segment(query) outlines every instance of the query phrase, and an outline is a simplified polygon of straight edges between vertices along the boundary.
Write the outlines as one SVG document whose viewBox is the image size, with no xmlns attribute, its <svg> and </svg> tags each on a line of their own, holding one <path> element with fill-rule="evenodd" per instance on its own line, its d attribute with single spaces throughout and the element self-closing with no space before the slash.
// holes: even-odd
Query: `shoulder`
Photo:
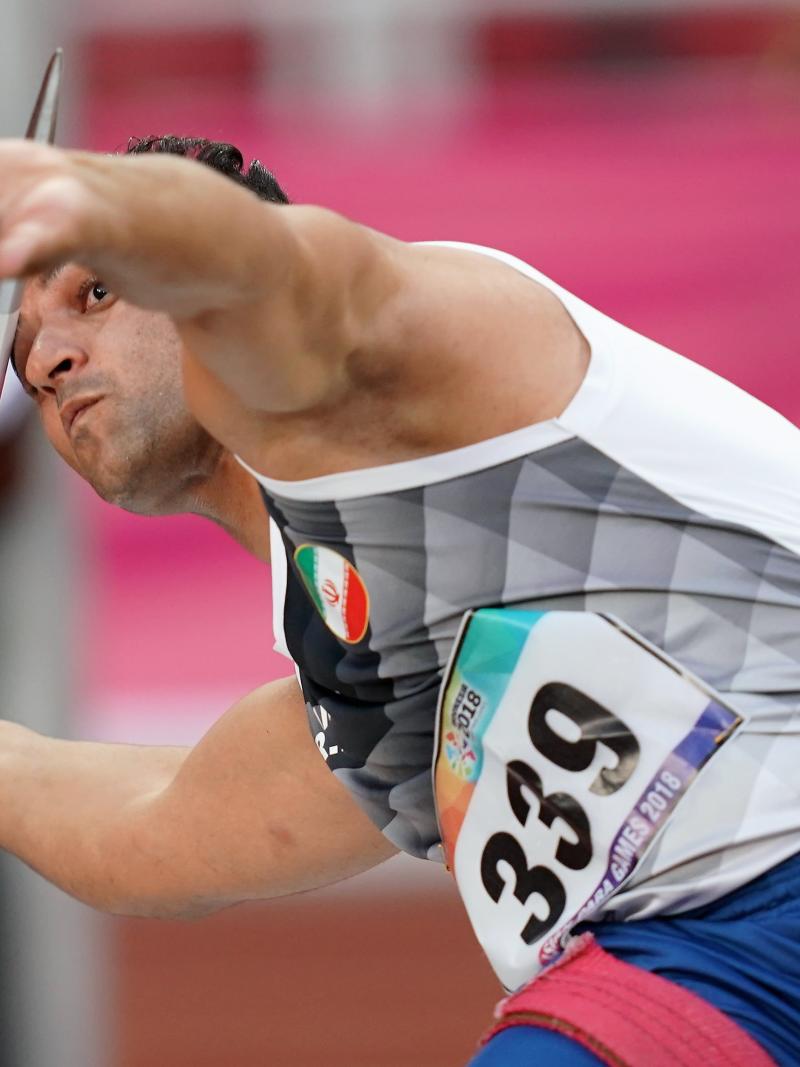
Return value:
<svg viewBox="0 0 800 1067">
<path fill-rule="evenodd" d="M 392 252 L 399 281 L 393 297 L 367 331 L 359 359 L 354 364 L 354 386 L 373 388 L 376 402 L 386 392 L 403 415 L 408 448 L 427 452 L 460 447 L 557 416 L 566 406 L 582 380 L 588 363 L 588 345 L 560 299 L 536 278 L 537 271 L 526 273 L 512 265 L 520 261 L 475 246 L 400 243 Z"/>
<path fill-rule="evenodd" d="M 291 374 L 308 385 L 314 371 L 322 369 L 336 386 L 326 397 L 290 410 L 257 410 L 259 403 L 243 404 L 232 392 L 227 400 L 218 388 L 206 392 L 209 430 L 256 469 L 282 480 L 309 478 L 338 471 L 397 462 L 473 444 L 559 414 L 579 386 L 588 358 L 580 333 L 556 295 L 500 258 L 467 247 L 405 243 L 320 208 L 282 207 L 277 210 L 291 223 L 293 254 L 287 272 L 300 280 L 278 286 L 276 299 L 264 301 L 248 319 L 249 340 L 240 347 L 255 355 L 247 367 L 249 395 L 256 396 L 252 381 L 262 375 L 262 393 L 269 400 L 277 372 Z M 229 336 L 223 352 L 229 365 L 232 352 Z"/>
</svg>

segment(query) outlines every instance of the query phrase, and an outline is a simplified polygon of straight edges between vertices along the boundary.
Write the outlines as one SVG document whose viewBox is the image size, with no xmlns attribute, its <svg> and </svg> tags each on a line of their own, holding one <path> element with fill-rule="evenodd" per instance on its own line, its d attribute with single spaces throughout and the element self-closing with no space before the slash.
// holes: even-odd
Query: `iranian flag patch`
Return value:
<svg viewBox="0 0 800 1067">
<path fill-rule="evenodd" d="M 366 632 L 369 618 L 369 601 L 367 591 L 363 581 L 353 565 L 342 555 L 326 547 L 304 544 L 295 549 L 294 559 L 307 590 L 320 614 L 328 627 L 339 639 L 352 644 L 359 642 Z"/>
</svg>

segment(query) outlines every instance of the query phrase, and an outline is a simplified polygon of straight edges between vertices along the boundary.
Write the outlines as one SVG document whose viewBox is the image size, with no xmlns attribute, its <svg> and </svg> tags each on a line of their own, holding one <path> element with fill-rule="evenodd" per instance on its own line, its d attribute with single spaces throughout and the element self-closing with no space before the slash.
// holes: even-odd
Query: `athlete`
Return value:
<svg viewBox="0 0 800 1067">
<path fill-rule="evenodd" d="M 431 781 L 437 695 L 462 617 L 470 609 L 500 607 L 610 612 L 721 694 L 745 720 L 683 798 L 632 877 L 575 936 L 561 961 L 507 1000 L 475 1064 L 799 1064 L 800 800 L 795 770 L 800 756 L 800 434 L 786 421 L 730 384 L 607 318 L 520 261 L 494 250 L 451 244 L 406 245 L 319 208 L 289 205 L 275 179 L 257 162 L 244 174 L 241 155 L 230 146 L 167 138 L 134 142 L 126 157 L 106 157 L 14 142 L 0 144 L 0 276 L 28 278 L 13 362 L 55 448 L 106 500 L 142 514 L 190 512 L 211 518 L 274 570 L 276 644 L 293 659 L 298 677 L 266 685 L 228 711 L 193 750 L 66 743 L 3 722 L 0 843 L 76 897 L 111 913 L 196 916 L 237 902 L 304 890 L 363 871 L 399 849 L 437 862 L 443 857 Z M 598 824 L 530 781 L 522 799 L 569 849 L 589 848 Z M 497 899 L 528 901 L 533 858 L 494 869 Z M 615 738 L 567 733 L 559 743 L 608 765 Z"/>
</svg>

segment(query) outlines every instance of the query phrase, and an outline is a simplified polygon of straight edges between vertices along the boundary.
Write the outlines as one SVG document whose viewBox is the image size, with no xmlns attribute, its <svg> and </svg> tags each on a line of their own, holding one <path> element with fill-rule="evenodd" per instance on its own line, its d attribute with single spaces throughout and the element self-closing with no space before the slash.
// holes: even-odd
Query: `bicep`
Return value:
<svg viewBox="0 0 800 1067">
<path fill-rule="evenodd" d="M 350 386 L 348 371 L 353 355 L 371 345 L 373 329 L 404 283 L 402 243 L 321 207 L 268 205 L 272 210 L 254 214 L 243 255 L 250 263 L 248 288 L 234 308 L 207 312 L 178 324 L 186 348 L 190 406 L 204 425 L 220 400 L 231 407 L 242 405 L 250 412 L 294 413 L 338 401 Z"/>
<path fill-rule="evenodd" d="M 214 907 L 308 890 L 355 875 L 387 859 L 396 851 L 364 814 L 326 766 L 309 733 L 303 699 L 294 677 L 264 685 L 232 707 L 188 755 L 175 779 L 159 798 L 157 817 L 172 825 L 176 854 L 173 862 L 192 872 L 193 896 L 200 903 Z"/>
</svg>

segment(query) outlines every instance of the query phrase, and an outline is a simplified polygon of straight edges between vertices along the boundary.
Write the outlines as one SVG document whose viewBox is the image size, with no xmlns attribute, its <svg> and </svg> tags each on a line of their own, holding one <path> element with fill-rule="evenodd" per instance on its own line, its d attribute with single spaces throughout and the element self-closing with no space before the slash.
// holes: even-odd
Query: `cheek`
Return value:
<svg viewBox="0 0 800 1067">
<path fill-rule="evenodd" d="M 104 368 L 113 383 L 113 389 L 128 405 L 151 404 L 157 408 L 166 404 L 172 408 L 179 403 L 183 406 L 183 394 L 180 369 L 181 346 L 176 329 L 167 316 L 131 309 L 125 334 L 118 336 L 113 350 L 118 356 Z"/>
</svg>

